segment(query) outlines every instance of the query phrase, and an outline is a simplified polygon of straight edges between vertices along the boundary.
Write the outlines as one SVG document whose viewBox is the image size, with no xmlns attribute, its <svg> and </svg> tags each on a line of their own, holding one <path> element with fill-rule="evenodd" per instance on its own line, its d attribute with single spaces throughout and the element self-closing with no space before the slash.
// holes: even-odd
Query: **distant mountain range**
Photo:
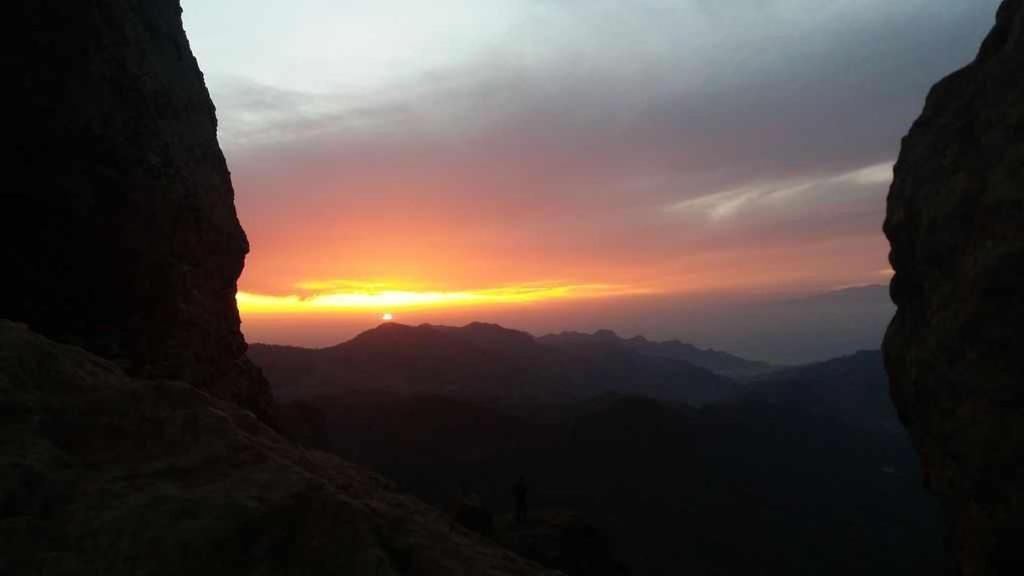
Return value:
<svg viewBox="0 0 1024 576">
<path fill-rule="evenodd" d="M 756 377 L 749 381 L 749 388 L 741 397 L 741 401 L 769 404 L 810 414 L 816 414 L 860 428 L 886 430 L 896 434 L 905 434 L 889 395 L 888 381 L 880 351 L 861 351 L 852 355 L 797 367 L 788 367 Z"/>
<path fill-rule="evenodd" d="M 725 352 L 712 349 L 702 349 L 690 344 L 675 340 L 659 342 L 646 340 L 642 335 L 624 340 L 611 330 L 600 330 L 590 334 L 575 332 L 565 332 L 540 337 L 537 342 L 569 351 L 576 350 L 596 349 L 601 346 L 624 347 L 641 355 L 682 361 L 694 365 L 723 376 L 742 379 L 769 373 L 779 368 L 768 363 L 750 360 Z"/>
<path fill-rule="evenodd" d="M 471 324 L 462 328 L 388 325 L 374 329 L 345 344 L 321 350 L 253 346 L 252 359 L 265 369 L 281 402 L 282 425 L 293 438 L 375 469 L 424 500 L 445 509 L 468 493 L 495 516 L 494 540 L 531 559 L 559 568 L 566 541 L 538 551 L 536 539 L 553 531 L 546 519 L 569 511 L 608 535 L 608 542 L 595 549 L 601 568 L 575 573 L 613 574 L 620 560 L 636 574 L 742 574 L 766 572 L 804 574 L 884 574 L 933 573 L 938 565 L 941 535 L 934 505 L 921 488 L 914 453 L 886 398 L 887 386 L 879 352 L 875 351 L 745 377 L 743 385 L 673 355 L 744 375 L 771 367 L 676 342 L 654 343 L 638 338 L 623 339 L 610 332 L 557 334 L 537 338 L 493 325 Z M 518 529 L 511 520 L 513 481 L 521 475 L 528 479 L 533 520 Z M 714 385 L 730 390 L 698 408 L 677 401 Z M 503 388 L 529 392 L 508 403 Z"/>
<path fill-rule="evenodd" d="M 841 288 L 836 290 L 783 300 L 771 299 L 735 302 L 694 313 L 687 320 L 689 339 L 701 342 L 715 342 L 719 347 L 745 357 L 792 365 L 823 361 L 861 349 L 876 349 L 895 310 L 889 295 L 889 287 L 885 284 Z"/>
<path fill-rule="evenodd" d="M 507 329 L 494 324 L 474 323 L 459 327 L 386 323 L 335 346 L 319 349 L 253 344 L 248 354 L 273 383 L 276 396 L 284 399 L 313 395 L 334 395 L 362 391 L 385 392 L 408 395 L 438 394 L 465 399 L 514 402 L 578 401 L 607 394 L 637 395 L 674 403 L 700 405 L 735 397 L 744 390 L 735 378 L 765 374 L 776 367 L 713 350 L 703 350 L 681 342 L 650 342 L 642 338 L 622 339 L 607 329 L 590 334 L 568 332 L 536 338 L 524 332 Z"/>
</svg>

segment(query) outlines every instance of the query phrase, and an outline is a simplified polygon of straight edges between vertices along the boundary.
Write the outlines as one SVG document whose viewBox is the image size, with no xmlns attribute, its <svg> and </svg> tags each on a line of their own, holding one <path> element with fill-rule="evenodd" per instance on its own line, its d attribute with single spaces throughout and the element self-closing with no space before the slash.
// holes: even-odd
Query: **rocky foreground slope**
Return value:
<svg viewBox="0 0 1024 576">
<path fill-rule="evenodd" d="M 1024 393 L 1020 332 L 1024 324 L 1024 186 L 1024 9 L 1020 0 L 1004 0 L 998 12 L 996 25 L 984 42 L 974 62 L 938 83 L 931 91 L 922 114 L 903 141 L 889 195 L 885 232 L 893 247 L 889 258 L 896 272 L 890 290 L 898 309 L 883 344 L 893 400 L 919 451 L 927 485 L 943 499 L 950 525 L 951 565 L 954 573 L 968 575 L 1021 573 L 1020 533 L 1024 533 Z"/>
<path fill-rule="evenodd" d="M 513 575 L 542 573 L 540 568 L 465 531 L 415 499 L 395 493 L 387 481 L 325 454 L 307 451 L 290 444 L 248 412 L 181 382 L 131 379 L 115 364 L 78 348 L 53 342 L 14 322 L 0 322 L 0 574 L 338 574 Z"/>
</svg>

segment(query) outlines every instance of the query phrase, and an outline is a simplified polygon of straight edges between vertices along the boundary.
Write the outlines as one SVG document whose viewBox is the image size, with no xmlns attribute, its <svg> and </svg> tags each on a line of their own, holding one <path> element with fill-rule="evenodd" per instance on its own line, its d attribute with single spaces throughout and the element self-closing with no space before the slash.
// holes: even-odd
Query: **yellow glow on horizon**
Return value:
<svg viewBox="0 0 1024 576">
<path fill-rule="evenodd" d="M 303 296 L 295 294 L 282 296 L 261 294 L 240 291 L 235 295 L 239 310 L 243 314 L 316 314 L 367 311 L 437 308 L 435 309 L 521 304 L 560 300 L 609 297 L 651 293 L 651 290 L 624 285 L 604 284 L 574 284 L 538 283 L 482 289 L 449 291 L 411 288 L 385 282 L 304 282 L 295 287 L 309 295 Z"/>
</svg>

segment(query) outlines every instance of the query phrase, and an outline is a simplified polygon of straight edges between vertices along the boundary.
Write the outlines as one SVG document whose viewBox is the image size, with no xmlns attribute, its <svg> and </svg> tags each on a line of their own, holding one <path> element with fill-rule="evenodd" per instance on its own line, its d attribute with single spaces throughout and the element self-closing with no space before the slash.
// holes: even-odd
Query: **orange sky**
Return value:
<svg viewBox="0 0 1024 576">
<path fill-rule="evenodd" d="M 672 202 L 661 193 L 565 193 L 569 189 L 587 190 L 605 185 L 606 169 L 578 160 L 571 173 L 553 173 L 530 184 L 523 168 L 498 166 L 475 150 L 462 159 L 441 153 L 441 171 L 394 153 L 386 167 L 344 157 L 327 160 L 246 158 L 234 172 L 240 215 L 253 247 L 240 283 L 242 315 L 277 313 L 340 314 L 353 309 L 409 307 L 492 307 L 549 298 L 560 300 L 613 298 L 643 294 L 798 293 L 886 281 L 886 243 L 880 232 L 882 198 L 891 173 L 889 163 L 796 179 L 769 180 L 744 188 L 731 188 L 697 197 L 699 201 Z M 842 194 L 837 200 L 821 201 L 819 195 Z"/>
<path fill-rule="evenodd" d="M 525 3 L 488 0 L 435 4 L 398 0 L 359 4 L 299 1 L 240 11 L 232 2 L 183 2 L 186 28 L 217 108 L 219 137 L 232 173 L 238 212 L 251 243 L 238 299 L 247 338 L 265 341 L 328 344 L 376 322 L 387 311 L 401 319 L 439 323 L 497 319 L 531 330 L 593 326 L 641 330 L 667 336 L 689 333 L 701 316 L 691 304 L 713 300 L 740 303 L 828 292 L 838 287 L 886 283 L 888 246 L 881 232 L 886 194 L 900 138 L 921 109 L 928 86 L 969 59 L 990 23 L 991 11 L 967 2 L 944 0 L 943 9 L 922 11 L 913 3 L 866 0 L 807 10 L 798 3 L 770 3 L 738 9 L 728 3 Z M 225 29 L 221 22 L 251 13 L 255 19 Z M 744 325 L 722 316 L 734 334 Z"/>
</svg>

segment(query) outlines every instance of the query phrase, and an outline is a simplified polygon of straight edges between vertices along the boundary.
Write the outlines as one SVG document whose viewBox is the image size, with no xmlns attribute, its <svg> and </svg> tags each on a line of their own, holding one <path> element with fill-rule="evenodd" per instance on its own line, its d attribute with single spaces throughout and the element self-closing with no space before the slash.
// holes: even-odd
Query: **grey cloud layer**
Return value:
<svg viewBox="0 0 1024 576">
<path fill-rule="evenodd" d="M 414 206 L 429 189 L 429 202 L 456 210 L 460 202 L 472 202 L 482 224 L 516 221 L 515 241 L 528 241 L 543 232 L 562 231 L 560 239 L 545 239 L 545 245 L 571 249 L 621 241 L 622 249 L 669 255 L 683 240 L 692 244 L 790 241 L 816 235 L 877 235 L 884 209 L 885 171 L 895 156 L 898 140 L 920 108 L 928 85 L 968 60 L 991 21 L 997 0 L 717 1 L 686 2 L 532 1 L 512 35 L 471 62 L 368 93 L 301 93 L 236 79 L 211 79 L 221 121 L 221 136 L 237 177 L 258 202 L 275 170 L 329 183 L 294 190 L 294 199 L 313 208 L 330 196 L 350 195 L 349 210 L 374 209 L 377 199 L 359 198 L 367 185 L 403 175 L 411 185 L 399 190 L 378 186 L 373 193 Z"/>
</svg>

